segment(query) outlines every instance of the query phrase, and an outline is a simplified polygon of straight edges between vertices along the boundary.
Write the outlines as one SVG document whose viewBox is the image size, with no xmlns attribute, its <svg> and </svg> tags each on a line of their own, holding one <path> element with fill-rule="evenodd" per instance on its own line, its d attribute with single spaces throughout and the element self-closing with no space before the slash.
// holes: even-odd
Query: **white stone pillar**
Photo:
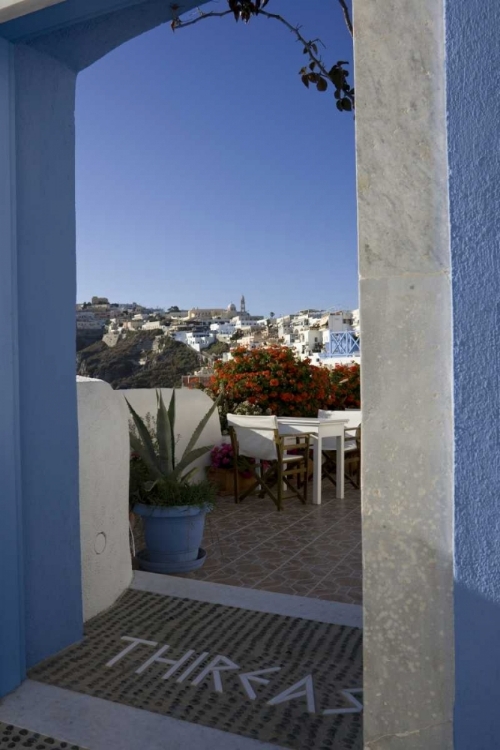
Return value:
<svg viewBox="0 0 500 750">
<path fill-rule="evenodd" d="M 357 113 L 356 120 L 362 356 L 363 449 L 363 507 L 365 704 L 364 724 L 365 750 L 391 750 L 395 748 L 437 750 L 452 749 L 453 663 L 453 537 L 452 311 L 448 220 L 443 0 L 354 0 Z"/>
</svg>

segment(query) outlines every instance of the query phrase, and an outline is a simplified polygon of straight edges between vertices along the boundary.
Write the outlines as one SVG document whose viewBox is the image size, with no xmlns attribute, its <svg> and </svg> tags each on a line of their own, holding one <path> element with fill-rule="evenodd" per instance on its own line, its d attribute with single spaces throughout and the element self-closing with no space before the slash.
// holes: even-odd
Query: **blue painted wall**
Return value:
<svg viewBox="0 0 500 750">
<path fill-rule="evenodd" d="M 447 85 L 450 213 L 453 279 L 455 402 L 455 624 L 456 666 L 455 750 L 491 750 L 500 747 L 500 712 L 497 707 L 500 697 L 500 311 L 500 47 L 498 40 L 500 25 L 500 3 L 496 0 L 447 0 Z"/>
<path fill-rule="evenodd" d="M 24 46 L 15 47 L 0 38 L 0 475 L 2 479 L 0 498 L 0 696 L 12 690 L 24 677 L 27 668 L 82 637 L 81 572 L 78 485 L 78 458 L 75 365 L 75 333 L 74 310 L 76 291 L 74 173 L 74 110 L 75 74 L 54 60 Z"/>
<path fill-rule="evenodd" d="M 21 436 L 27 665 L 31 665 L 80 638 L 82 634 L 81 576 L 78 485 L 78 451 L 75 364 L 75 335 L 74 308 L 76 296 L 74 145 L 74 103 L 76 75 L 53 59 L 21 45 L 15 48 L 17 195 L 17 239 L 20 413 Z"/>
<path fill-rule="evenodd" d="M 75 371 L 75 330 L 76 272 L 75 241 L 75 138 L 74 105 L 77 72 L 129 39 L 171 19 L 170 5 L 162 0 L 73 0 L 0 27 L 0 475 L 2 479 L 0 538 L 0 697 L 21 682 L 27 668 L 82 637 L 81 569 L 78 484 L 78 444 Z M 14 45 L 3 39 L 9 35 L 19 41 Z M 196 3 L 188 0 L 183 7 L 184 11 Z"/>
<path fill-rule="evenodd" d="M 15 148 L 13 107 L 14 103 L 13 50 L 10 44 L 0 39 L 0 353 L 0 475 L 1 479 L 0 500 L 1 517 L 0 528 L 0 695 L 12 690 L 25 675 L 24 635 L 21 477 L 19 435 L 17 301 L 17 282 L 15 200 Z"/>
<path fill-rule="evenodd" d="M 163 0 L 63 0 L 65 1 L 36 12 L 24 15 L 0 25 L 2 36 L 9 40 L 18 42 L 42 33 L 70 27 L 83 21 L 87 22 L 100 16 L 143 4 L 161 3 L 168 6 Z M 189 4 L 183 3 L 182 7 L 184 12 L 190 8 Z M 166 11 L 170 14 L 170 10 Z"/>
</svg>

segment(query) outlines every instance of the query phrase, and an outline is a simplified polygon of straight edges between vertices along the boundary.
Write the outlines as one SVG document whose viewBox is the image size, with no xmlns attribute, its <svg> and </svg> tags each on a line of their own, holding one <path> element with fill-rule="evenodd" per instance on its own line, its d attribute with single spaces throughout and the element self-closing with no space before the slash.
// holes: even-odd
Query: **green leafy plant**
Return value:
<svg viewBox="0 0 500 750">
<path fill-rule="evenodd" d="M 213 404 L 194 431 L 180 459 L 176 455 L 175 423 L 176 411 L 175 391 L 174 389 L 168 409 L 166 408 L 161 391 L 157 391 L 157 409 L 155 433 L 152 435 L 152 422 L 140 417 L 128 401 L 126 400 L 133 422 L 133 427 L 129 431 L 132 461 L 140 460 L 147 471 L 148 481 L 141 483 L 140 478 L 134 489 L 135 496 L 143 502 L 153 505 L 208 505 L 213 499 L 213 493 L 208 490 L 208 484 L 204 482 L 189 482 L 197 468 L 193 463 L 211 450 L 212 446 L 195 447 L 205 427 L 218 406 L 218 400 Z M 135 476 L 140 472 L 136 471 Z"/>
<path fill-rule="evenodd" d="M 129 511 L 133 511 L 133 508 L 136 503 L 143 503 L 147 502 L 147 494 L 145 488 L 145 484 L 149 481 L 150 477 L 148 469 L 142 459 L 136 454 L 132 453 L 130 460 L 129 491 Z"/>
<path fill-rule="evenodd" d="M 212 483 L 205 479 L 195 483 L 179 482 L 175 480 L 169 479 L 155 482 L 153 487 L 145 496 L 142 502 L 148 505 L 155 506 L 181 507 L 186 506 L 196 506 L 204 508 L 208 510 L 212 508 L 214 504 L 216 496 L 216 489 Z"/>
</svg>

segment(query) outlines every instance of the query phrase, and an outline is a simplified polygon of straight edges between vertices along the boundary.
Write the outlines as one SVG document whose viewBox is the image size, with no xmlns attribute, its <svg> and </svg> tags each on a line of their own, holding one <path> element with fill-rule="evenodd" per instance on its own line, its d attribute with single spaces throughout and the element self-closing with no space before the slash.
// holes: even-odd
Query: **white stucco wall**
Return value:
<svg viewBox="0 0 500 750">
<path fill-rule="evenodd" d="M 83 610 L 85 621 L 109 607 L 131 583 L 132 575 L 129 542 L 128 507 L 129 461 L 129 413 L 125 401 L 126 397 L 140 415 L 156 414 L 156 389 L 113 390 L 109 384 L 99 380 L 77 377 L 78 408 L 80 513 L 81 537 Z M 181 456 L 192 433 L 213 402 L 200 390 L 176 389 L 176 413 L 177 455 Z M 197 446 L 207 445 L 211 447 L 222 442 L 218 415 L 214 412 Z M 199 477 L 205 478 L 204 468 L 211 461 L 208 453 L 196 462 L 200 468 Z M 170 401 L 172 389 L 161 389 L 167 407 Z"/>
<path fill-rule="evenodd" d="M 203 417 L 213 404 L 211 398 L 201 390 L 185 388 L 176 390 L 176 421 L 175 432 L 178 437 L 178 441 L 176 445 L 176 457 L 181 456 L 193 432 Z M 155 417 L 157 410 L 156 389 L 131 389 L 114 392 L 121 397 L 121 404 L 123 417 L 128 423 L 129 413 L 125 401 L 127 399 L 140 416 L 144 417 L 148 412 Z M 222 442 L 219 417 L 216 410 L 208 422 L 196 447 L 207 446 L 211 447 Z M 172 389 L 162 388 L 161 391 L 167 409 L 171 399 Z M 208 453 L 195 463 L 201 468 L 210 464 L 210 454 Z M 204 478 L 204 472 L 200 472 L 199 476 Z"/>
<path fill-rule="evenodd" d="M 102 381 L 78 377 L 77 382 L 78 410 L 80 507 L 83 609 L 85 621 L 109 607 L 131 583 L 132 573 L 129 545 L 128 505 L 129 457 L 128 420 L 122 408 L 122 401 L 110 385 Z"/>
</svg>

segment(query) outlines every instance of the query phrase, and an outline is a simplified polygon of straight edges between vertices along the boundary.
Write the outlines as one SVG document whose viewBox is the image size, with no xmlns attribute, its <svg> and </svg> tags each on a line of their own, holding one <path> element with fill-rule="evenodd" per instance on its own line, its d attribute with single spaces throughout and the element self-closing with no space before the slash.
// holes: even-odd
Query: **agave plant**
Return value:
<svg viewBox="0 0 500 750">
<path fill-rule="evenodd" d="M 218 405 L 217 399 L 195 429 L 189 441 L 181 458 L 177 460 L 176 454 L 175 425 L 176 411 L 175 392 L 174 388 L 168 409 L 166 407 L 160 390 L 156 392 L 157 400 L 156 435 L 157 449 L 155 446 L 149 430 L 144 420 L 140 417 L 126 399 L 137 433 L 130 431 L 130 442 L 132 451 L 138 454 L 149 470 L 152 480 L 144 486 L 148 492 L 159 482 L 178 483 L 186 483 L 196 471 L 198 467 L 192 467 L 188 470 L 192 463 L 211 450 L 212 446 L 195 447 L 205 427 Z"/>
</svg>

